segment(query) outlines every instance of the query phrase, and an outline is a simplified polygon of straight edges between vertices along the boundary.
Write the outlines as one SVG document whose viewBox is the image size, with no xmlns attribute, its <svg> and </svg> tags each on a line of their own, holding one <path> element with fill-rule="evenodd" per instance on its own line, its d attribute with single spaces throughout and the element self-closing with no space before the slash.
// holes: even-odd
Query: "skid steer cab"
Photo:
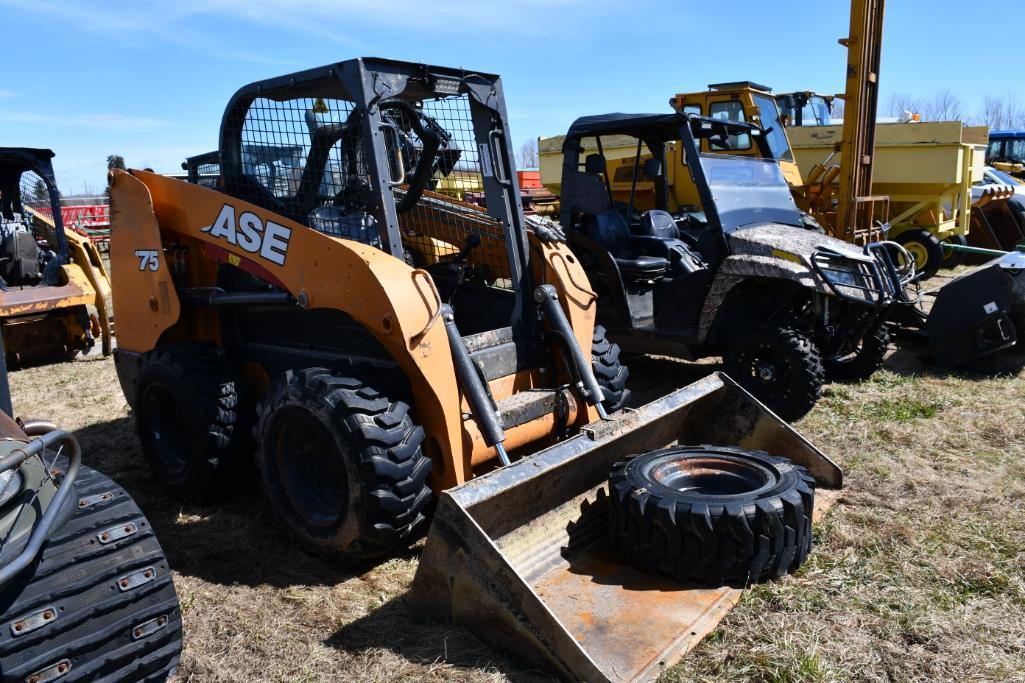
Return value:
<svg viewBox="0 0 1025 683">
<path fill-rule="evenodd" d="M 106 269 L 96 248 L 86 237 L 64 227 L 61 214 L 61 205 L 52 165 L 53 152 L 47 149 L 17 148 L 0 148 L 0 323 L 6 344 L 6 363 L 13 367 L 72 359 L 78 352 L 87 352 L 100 340 L 104 356 L 112 351 L 109 308 L 110 286 Z"/>
<path fill-rule="evenodd" d="M 860 248 L 807 228 L 767 143 L 765 131 L 755 125 L 685 114 L 613 114 L 578 118 L 562 142 L 561 223 L 569 232 L 571 248 L 588 272 L 598 296 L 598 319 L 625 351 L 674 355 L 688 360 L 722 355 L 727 373 L 786 420 L 797 419 L 809 411 L 819 397 L 824 378 L 864 379 L 882 364 L 890 340 L 883 319 L 904 283 L 882 243 Z M 669 172 L 688 171 L 698 192 L 700 206 L 671 203 Z M 702 146 L 731 150 L 740 136 L 758 145 L 764 158 L 701 152 Z M 603 154 L 610 140 L 622 151 L 629 139 L 633 156 L 608 160 Z M 629 183 L 629 201 L 616 201 L 612 183 Z"/>
<path fill-rule="evenodd" d="M 525 222 L 516 181 L 501 79 L 485 73 L 370 58 L 352 60 L 245 86 L 230 100 L 222 121 L 216 178 L 208 187 L 140 171 L 113 173 L 111 250 L 119 321 L 118 376 L 136 419 L 145 459 L 164 486 L 180 496 L 209 498 L 241 480 L 246 461 L 255 460 L 273 509 L 305 547 L 345 563 L 384 556 L 416 539 L 436 510 L 412 602 L 433 618 L 459 623 L 577 681 L 641 675 L 696 643 L 680 633 L 704 633 L 736 598 L 722 583 L 764 580 L 791 571 L 808 555 L 815 488 L 839 488 L 842 478 L 836 466 L 726 377 L 714 376 L 637 410 L 620 410 L 629 397 L 618 348 L 594 322 L 598 302 L 582 266 L 555 225 Z M 574 577 L 566 558 L 618 553 L 626 558 L 615 612 L 597 616 L 625 626 L 650 613 L 653 590 L 637 589 L 637 573 L 674 591 L 674 603 L 692 605 L 667 628 L 650 632 L 643 652 L 622 651 L 617 659 L 595 664 L 615 630 L 580 632 L 548 618 L 540 641 L 523 618 L 540 618 L 549 599 L 522 581 Z M 679 510 L 672 548 L 641 553 L 667 506 Z M 442 191 L 453 179 L 483 189 L 486 208 L 460 201 Z M 571 588 L 584 597 L 602 597 L 587 579 Z M 716 587 L 694 595 L 680 581 L 702 581 Z M 751 542 L 735 548 L 731 539 L 743 526 Z M 531 540 L 498 548 L 512 532 Z M 678 549 L 696 542 L 702 550 L 682 558 Z"/>
</svg>

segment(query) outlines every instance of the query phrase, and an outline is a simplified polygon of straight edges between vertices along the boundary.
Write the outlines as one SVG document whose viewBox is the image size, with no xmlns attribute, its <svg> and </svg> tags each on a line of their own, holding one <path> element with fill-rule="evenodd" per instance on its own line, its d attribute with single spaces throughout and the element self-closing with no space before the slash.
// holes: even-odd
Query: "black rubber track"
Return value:
<svg viewBox="0 0 1025 683">
<path fill-rule="evenodd" d="M 860 381 L 868 379 L 882 366 L 890 344 L 890 334 L 889 329 L 884 323 L 872 327 L 866 333 L 856 353 L 844 358 L 834 358 L 826 359 L 823 364 L 826 376 L 831 380 Z"/>
<path fill-rule="evenodd" d="M 619 410 L 628 402 L 631 392 L 626 387 L 630 375 L 628 367 L 620 361 L 620 347 L 615 343 L 608 340 L 604 326 L 596 325 L 593 332 L 592 349 L 592 366 L 595 377 L 602 390 L 605 397 L 603 404 L 608 412 L 613 412 Z"/>
<path fill-rule="evenodd" d="M 732 447 L 702 446 L 672 448 L 643 454 L 615 464 L 610 472 L 610 518 L 613 543 L 624 559 L 648 571 L 665 573 L 679 581 L 717 585 L 730 584 L 743 585 L 777 577 L 796 570 L 804 561 L 811 549 L 815 482 L 803 467 L 796 466 L 787 459 Z M 676 457 L 699 457 L 710 452 L 737 462 L 750 463 L 772 475 L 766 485 L 747 494 L 717 495 L 693 490 L 684 492 L 663 485 L 648 473 L 657 464 Z"/>
<path fill-rule="evenodd" d="M 140 370 L 134 413 L 144 455 L 157 480 L 175 496 L 195 500 L 211 500 L 231 490 L 242 480 L 252 452 L 251 429 L 253 417 L 246 415 L 240 397 L 240 383 L 238 373 L 223 350 L 210 343 L 200 342 L 159 348 L 149 353 Z M 147 411 L 145 396 L 151 383 L 158 383 L 173 395 L 180 408 L 181 421 L 167 428 L 184 436 L 180 452 L 188 464 L 184 471 L 169 473 L 162 463 L 151 423 L 154 419 Z M 166 417 L 168 411 L 158 411 Z"/>
<path fill-rule="evenodd" d="M 427 511 L 433 496 L 428 484 L 432 461 L 421 450 L 425 431 L 410 418 L 408 405 L 362 379 L 336 375 L 324 368 L 312 368 L 288 373 L 258 406 L 257 461 L 271 503 L 302 544 L 315 553 L 345 564 L 384 556 L 411 543 L 427 525 Z M 274 446 L 289 411 L 298 409 L 314 416 L 331 434 L 335 448 L 324 457 L 341 457 L 346 481 L 338 483 L 338 488 L 347 491 L 344 510 L 335 523 L 326 526 L 307 523 L 286 492 Z"/>
<path fill-rule="evenodd" d="M 107 477 L 83 465 L 78 476 L 74 501 L 109 495 L 75 511 L 74 516 L 54 533 L 44 546 L 36 563 L 0 591 L 0 680 L 20 682 L 65 660 L 71 665 L 59 681 L 164 681 L 178 665 L 182 644 L 182 625 L 179 605 L 167 560 L 146 518 L 128 494 Z M 31 615 L 42 613 L 51 608 L 57 617 L 39 628 L 15 636 L 14 626 Z M 122 529 L 131 525 L 136 530 L 123 538 L 102 543 L 99 538 L 107 529 Z M 119 581 L 139 572 L 145 581 L 132 589 L 120 590 Z M 140 636 L 135 633 L 140 626 L 147 632 Z M 143 577 L 151 569 L 152 579 Z"/>
<path fill-rule="evenodd" d="M 724 368 L 727 374 L 784 420 L 793 421 L 805 416 L 814 406 L 821 396 L 825 372 L 818 347 L 804 334 L 791 328 L 767 328 L 744 337 L 729 348 L 724 356 Z M 780 378 L 768 383 L 755 379 L 752 375 L 751 360 L 754 354 L 768 354 L 779 364 Z"/>
</svg>

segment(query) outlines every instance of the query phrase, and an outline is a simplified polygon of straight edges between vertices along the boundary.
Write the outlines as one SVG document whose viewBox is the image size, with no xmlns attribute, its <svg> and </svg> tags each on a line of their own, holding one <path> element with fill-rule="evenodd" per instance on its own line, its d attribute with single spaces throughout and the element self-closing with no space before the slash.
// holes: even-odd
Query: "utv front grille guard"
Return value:
<svg viewBox="0 0 1025 683">
<path fill-rule="evenodd" d="M 894 278 L 892 272 L 884 272 L 885 262 L 878 258 L 866 246 L 866 255 L 859 257 L 851 256 L 828 248 L 820 247 L 813 252 L 810 259 L 812 267 L 839 299 L 881 308 L 891 305 L 896 295 L 893 285 L 900 280 Z M 840 274 L 851 276 L 848 282 L 841 279 Z M 862 296 L 855 295 L 853 291 L 861 292 Z"/>
<path fill-rule="evenodd" d="M 46 449 L 59 443 L 69 447 L 69 465 L 60 485 L 45 512 L 35 526 L 24 549 L 14 559 L 0 567 L 0 587 L 4 586 L 23 571 L 34 561 L 51 532 L 64 504 L 74 487 L 81 462 L 81 451 L 78 441 L 71 433 L 61 430 L 54 430 L 32 440 L 0 460 L 0 473 L 18 467 L 31 457 L 42 454 Z"/>
</svg>

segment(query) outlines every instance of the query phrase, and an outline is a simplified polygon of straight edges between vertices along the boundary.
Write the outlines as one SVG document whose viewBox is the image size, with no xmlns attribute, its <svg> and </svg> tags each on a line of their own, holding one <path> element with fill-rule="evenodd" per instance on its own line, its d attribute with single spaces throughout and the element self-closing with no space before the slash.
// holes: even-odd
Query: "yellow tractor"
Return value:
<svg viewBox="0 0 1025 683">
<path fill-rule="evenodd" d="M 271 506 L 305 548 L 342 562 L 381 558 L 413 541 L 434 517 L 410 601 L 421 614 L 460 625 L 576 681 L 626 680 L 648 675 L 689 650 L 739 596 L 735 585 L 779 576 L 799 566 L 808 552 L 815 490 L 839 488 L 842 474 L 834 464 L 725 376 L 714 375 L 640 408 L 619 410 L 628 399 L 627 370 L 595 321 L 596 295 L 560 231 L 548 222 L 523 217 L 500 77 L 488 73 L 369 58 L 350 60 L 244 86 L 231 98 L 222 121 L 216 182 L 207 187 L 137 170 L 113 172 L 111 255 L 120 332 L 115 367 L 134 413 L 145 457 L 157 478 L 176 495 L 211 497 L 233 482 L 248 459 L 255 458 Z M 486 209 L 438 191 L 452 174 L 483 187 Z M 635 629 L 655 608 L 663 614 L 657 628 Z M 680 579 L 712 585 L 696 591 Z"/>
<path fill-rule="evenodd" d="M 6 343 L 6 361 L 11 367 L 73 358 L 77 353 L 88 351 L 100 340 L 104 356 L 111 352 L 111 324 L 109 312 L 110 286 L 105 267 L 95 246 L 85 237 L 64 227 L 61 217 L 60 200 L 51 162 L 54 152 L 44 149 L 18 148 L 0 148 L 0 323 Z"/>
</svg>

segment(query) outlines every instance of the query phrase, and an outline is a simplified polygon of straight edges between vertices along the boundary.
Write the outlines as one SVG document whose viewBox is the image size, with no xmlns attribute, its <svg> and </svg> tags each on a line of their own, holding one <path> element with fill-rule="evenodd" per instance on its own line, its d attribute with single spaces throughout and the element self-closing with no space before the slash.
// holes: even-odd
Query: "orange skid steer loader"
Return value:
<svg viewBox="0 0 1025 683">
<path fill-rule="evenodd" d="M 434 517 L 411 602 L 431 618 L 458 623 L 570 679 L 625 680 L 648 676 L 708 632 L 738 593 L 721 584 L 760 580 L 795 569 L 808 553 L 815 487 L 839 488 L 841 476 L 835 465 L 727 378 L 718 374 L 638 409 L 625 409 L 627 370 L 595 321 L 596 300 L 584 271 L 550 223 L 526 223 L 517 186 L 501 79 L 485 73 L 375 59 L 356 59 L 245 86 L 230 100 L 222 121 L 215 189 L 135 170 L 111 176 L 112 259 L 120 342 L 114 356 L 122 387 L 135 415 L 144 455 L 158 480 L 180 496 L 212 497 L 235 479 L 248 458 L 255 459 L 272 506 L 302 546 L 342 562 L 380 558 L 416 539 Z M 453 174 L 476 177 L 486 196 L 485 209 L 439 193 L 441 181 Z M 564 612 L 573 596 L 592 603 L 586 614 Z M 655 629 L 644 625 L 653 608 L 672 618 Z M 718 445 L 655 450 L 682 443 Z M 702 591 L 680 581 L 711 583 Z"/>
</svg>

